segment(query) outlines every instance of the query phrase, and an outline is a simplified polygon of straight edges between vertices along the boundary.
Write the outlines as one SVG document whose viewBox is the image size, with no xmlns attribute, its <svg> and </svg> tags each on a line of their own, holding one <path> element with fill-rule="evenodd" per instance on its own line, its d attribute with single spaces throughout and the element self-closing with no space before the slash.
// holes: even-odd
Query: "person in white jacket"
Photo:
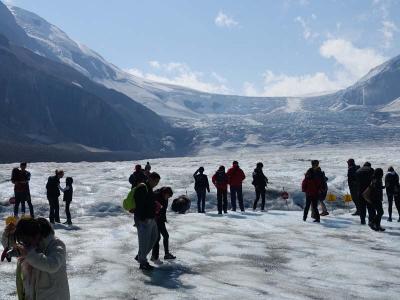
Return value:
<svg viewBox="0 0 400 300">
<path fill-rule="evenodd" d="M 17 246 L 20 253 L 17 269 L 17 291 L 19 300 L 70 300 L 70 295 L 66 267 L 66 248 L 64 243 L 54 236 L 54 231 L 48 221 L 42 217 L 37 219 L 22 219 L 17 223 L 16 234 L 16 239 L 19 245 Z"/>
</svg>

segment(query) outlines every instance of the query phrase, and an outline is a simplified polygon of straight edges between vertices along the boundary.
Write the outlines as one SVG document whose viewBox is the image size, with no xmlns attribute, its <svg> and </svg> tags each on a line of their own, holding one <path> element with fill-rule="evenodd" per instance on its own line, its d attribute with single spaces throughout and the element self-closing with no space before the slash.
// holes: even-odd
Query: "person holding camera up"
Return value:
<svg viewBox="0 0 400 300">
<path fill-rule="evenodd" d="M 50 223 L 46 219 L 42 218 L 35 219 L 29 218 L 24 218 L 19 220 L 16 227 L 15 234 L 17 245 L 15 246 L 19 254 L 16 276 L 18 300 L 47 300 L 51 299 L 58 300 L 70 300 L 70 295 L 66 267 L 66 246 L 60 239 L 56 238 Z"/>
<path fill-rule="evenodd" d="M 198 200 L 197 205 L 198 209 L 198 213 L 205 213 L 205 208 L 206 192 L 210 193 L 210 190 L 209 183 L 207 175 L 204 174 L 204 167 L 200 167 L 194 174 L 193 176 L 195 180 L 195 187 L 194 187 L 197 194 L 197 198 Z"/>
</svg>

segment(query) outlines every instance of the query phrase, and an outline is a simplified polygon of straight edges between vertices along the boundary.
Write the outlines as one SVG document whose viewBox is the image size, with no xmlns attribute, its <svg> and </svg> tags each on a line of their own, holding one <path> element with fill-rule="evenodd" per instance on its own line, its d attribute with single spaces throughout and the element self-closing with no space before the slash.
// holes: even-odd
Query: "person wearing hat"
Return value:
<svg viewBox="0 0 400 300">
<path fill-rule="evenodd" d="M 370 227 L 373 223 L 375 218 L 375 210 L 373 206 L 364 198 L 363 194 L 366 189 L 370 186 L 373 176 L 374 170 L 369 162 L 365 162 L 363 166 L 356 171 L 356 178 L 358 190 L 358 194 L 360 219 L 362 225 L 366 225 L 366 213 L 368 208 L 369 219 L 369 223 Z"/>
<path fill-rule="evenodd" d="M 46 186 L 47 193 L 47 197 L 49 204 L 50 210 L 49 215 L 49 219 L 52 224 L 56 223 L 60 223 L 59 210 L 59 203 L 60 189 L 61 191 L 60 184 L 60 180 L 64 175 L 64 171 L 62 170 L 56 170 L 54 176 L 50 176 L 48 179 Z"/>
<path fill-rule="evenodd" d="M 133 172 L 129 178 L 129 182 L 130 182 L 132 188 L 134 188 L 140 183 L 145 183 L 147 179 L 147 177 L 144 172 L 141 166 L 142 165 L 137 164 L 135 167 L 135 171 Z"/>
<path fill-rule="evenodd" d="M 204 167 L 199 167 L 201 168 L 197 169 L 193 176 L 195 180 L 195 186 L 194 188 L 196 192 L 198 201 L 197 200 L 198 213 L 205 213 L 206 192 L 210 193 L 210 190 L 209 183 L 207 175 L 204 174 Z"/>
<path fill-rule="evenodd" d="M 244 207 L 242 189 L 242 184 L 246 177 L 243 171 L 239 166 L 239 165 L 238 161 L 233 161 L 232 167 L 228 170 L 227 174 L 228 178 L 228 182 L 230 186 L 231 200 L 231 206 L 232 211 L 236 211 L 236 198 L 238 198 L 239 206 L 242 212 L 246 211 L 245 210 Z"/>
<path fill-rule="evenodd" d="M 385 182 L 386 192 L 388 200 L 388 212 L 389 216 L 388 218 L 388 222 L 392 222 L 392 214 L 393 200 L 394 200 L 399 216 L 398 222 L 400 222 L 400 206 L 399 195 L 400 191 L 399 176 L 395 171 L 393 167 L 392 166 L 388 168 L 388 172 L 385 177 Z"/>
<path fill-rule="evenodd" d="M 227 214 L 227 195 L 228 177 L 225 171 L 225 167 L 221 165 L 214 175 L 212 177 L 212 183 L 213 183 L 217 190 L 217 202 L 218 214 L 222 214 L 222 211 Z"/>
<path fill-rule="evenodd" d="M 259 200 L 261 196 L 262 201 L 261 202 L 261 211 L 264 211 L 265 209 L 266 187 L 268 183 L 268 178 L 264 175 L 263 170 L 263 163 L 259 162 L 254 170 L 252 175 L 253 179 L 252 183 L 255 188 L 256 197 L 253 204 L 253 210 L 256 210 L 258 201 L 260 201 Z"/>
<path fill-rule="evenodd" d="M 348 168 L 347 177 L 348 181 L 348 185 L 352 199 L 356 207 L 356 211 L 351 215 L 356 216 L 360 215 L 360 206 L 358 198 L 358 190 L 356 177 L 356 173 L 360 166 L 355 164 L 355 163 L 354 159 L 350 158 L 347 162 Z"/>
</svg>

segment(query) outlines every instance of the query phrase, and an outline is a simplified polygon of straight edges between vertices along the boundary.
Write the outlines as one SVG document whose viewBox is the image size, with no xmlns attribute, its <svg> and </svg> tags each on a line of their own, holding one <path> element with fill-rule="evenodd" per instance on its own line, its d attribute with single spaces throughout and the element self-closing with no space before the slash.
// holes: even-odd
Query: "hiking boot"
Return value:
<svg viewBox="0 0 400 300">
<path fill-rule="evenodd" d="M 316 223 L 320 223 L 320 220 L 318 219 L 316 219 L 312 222 Z"/>
<path fill-rule="evenodd" d="M 325 216 L 329 215 L 329 212 L 325 211 L 326 212 L 323 212 L 319 215 L 321 216 Z"/>
<path fill-rule="evenodd" d="M 151 266 L 147 261 L 146 263 L 140 264 L 140 269 L 144 271 L 150 271 L 154 270 L 154 266 Z"/>
<path fill-rule="evenodd" d="M 357 211 L 352 214 L 350 215 L 355 216 L 359 216 L 360 215 L 358 211 Z"/>
<path fill-rule="evenodd" d="M 383 232 L 385 231 L 385 228 L 381 227 L 378 227 L 378 231 Z"/>
<path fill-rule="evenodd" d="M 138 255 L 136 255 L 134 259 L 138 262 L 139 262 Z"/>
<path fill-rule="evenodd" d="M 165 260 L 171 260 L 176 259 L 176 256 L 175 256 L 170 253 L 166 253 L 164 257 Z"/>
<path fill-rule="evenodd" d="M 162 265 L 163 263 L 160 259 L 153 257 L 151 257 L 151 261 L 155 264 L 158 265 Z"/>
<path fill-rule="evenodd" d="M 236 212 L 236 209 L 231 209 L 231 211 Z"/>
<path fill-rule="evenodd" d="M 388 222 L 392 222 L 392 218 L 390 216 L 387 220 Z"/>
<path fill-rule="evenodd" d="M 378 229 L 374 223 L 369 222 L 368 225 L 372 230 L 377 231 L 378 231 Z"/>
<path fill-rule="evenodd" d="M 361 220 L 361 225 L 366 225 L 366 221 L 365 220 Z"/>
<path fill-rule="evenodd" d="M 303 217 L 303 221 L 305 222 L 307 218 L 305 217 Z"/>
<path fill-rule="evenodd" d="M 397 222 L 400 222 L 400 216 L 398 220 Z"/>
</svg>

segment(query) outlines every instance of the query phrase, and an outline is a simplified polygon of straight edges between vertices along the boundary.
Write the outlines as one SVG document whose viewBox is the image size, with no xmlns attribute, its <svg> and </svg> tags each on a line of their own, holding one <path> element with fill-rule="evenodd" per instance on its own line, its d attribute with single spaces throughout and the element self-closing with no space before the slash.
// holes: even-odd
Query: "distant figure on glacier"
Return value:
<svg viewBox="0 0 400 300">
<path fill-rule="evenodd" d="M 385 186 L 383 186 L 382 179 L 384 174 L 382 168 L 378 168 L 374 170 L 374 172 L 371 184 L 372 192 L 371 194 L 372 206 L 374 210 L 374 217 L 373 222 L 370 226 L 372 230 L 379 231 L 385 231 L 385 229 L 381 227 L 381 220 L 384 213 L 382 202 L 383 202 L 383 189 L 385 189 Z"/>
<path fill-rule="evenodd" d="M 144 173 L 147 178 L 150 174 L 151 172 L 151 166 L 149 162 L 147 162 L 145 166 Z"/>
<path fill-rule="evenodd" d="M 385 182 L 386 192 L 388 200 L 388 215 L 389 213 L 388 221 L 392 223 L 392 215 L 393 199 L 399 215 L 398 223 L 399 221 L 400 223 L 400 191 L 399 176 L 395 171 L 393 167 L 389 167 L 388 172 L 385 177 Z"/>
<path fill-rule="evenodd" d="M 259 162 L 254 170 L 252 175 L 253 179 L 252 184 L 255 188 L 256 197 L 254 201 L 253 208 L 254 212 L 256 210 L 258 201 L 259 201 L 261 195 L 262 202 L 261 200 L 261 211 L 264 211 L 265 209 L 266 187 L 268 183 L 268 179 L 263 172 L 263 163 Z"/>
<path fill-rule="evenodd" d="M 71 177 L 67 177 L 66 180 L 66 187 L 62 189 L 63 194 L 63 200 L 65 203 L 65 211 L 67 220 L 64 224 L 72 225 L 72 222 L 70 210 L 70 205 L 72 201 L 73 197 L 73 178 Z"/>
<path fill-rule="evenodd" d="M 49 219 L 52 224 L 56 223 L 60 223 L 59 211 L 59 207 L 60 185 L 60 179 L 64 177 L 64 171 L 62 170 L 56 170 L 54 176 L 50 176 L 48 179 L 46 186 L 47 194 L 47 198 L 49 203 L 50 211 L 49 215 Z"/>
<path fill-rule="evenodd" d="M 374 170 L 369 162 L 365 162 L 363 166 L 356 171 L 356 177 L 358 189 L 359 210 L 361 223 L 363 225 L 367 224 L 365 220 L 367 209 L 369 214 L 369 225 L 373 224 L 373 222 L 375 215 L 375 211 L 372 205 L 366 201 L 362 193 L 370 186 L 374 172 Z"/>
<path fill-rule="evenodd" d="M 228 177 L 225 171 L 225 167 L 221 165 L 216 172 L 212 177 L 212 181 L 217 190 L 217 202 L 218 214 L 222 214 L 222 211 L 227 214 L 227 205 L 228 207 L 227 199 L 227 195 Z"/>
<path fill-rule="evenodd" d="M 361 167 L 355 163 L 354 159 L 351 158 L 347 160 L 348 168 L 347 177 L 348 181 L 348 185 L 352 199 L 356 207 L 356 211 L 351 215 L 356 216 L 360 215 L 360 206 L 358 196 L 358 188 L 357 186 L 356 171 Z"/>
<path fill-rule="evenodd" d="M 320 222 L 320 217 L 318 209 L 318 203 L 321 191 L 323 187 L 323 182 L 322 184 L 321 176 L 311 167 L 306 173 L 304 178 L 302 182 L 302 190 L 306 196 L 306 203 L 304 208 L 303 217 L 303 221 L 306 221 L 308 214 L 308 212 L 311 205 L 312 210 L 314 217 L 314 222 Z"/>
<path fill-rule="evenodd" d="M 155 201 L 156 205 L 156 221 L 158 229 L 158 238 L 152 250 L 151 260 L 156 264 L 162 264 L 159 258 L 159 250 L 160 248 L 159 243 L 161 239 L 161 235 L 163 237 L 164 255 L 164 260 L 171 260 L 177 258 L 169 252 L 169 234 L 166 227 L 167 220 L 166 215 L 167 210 L 168 206 L 168 200 L 173 196 L 173 192 L 171 187 L 163 187 L 154 192 Z"/>
<path fill-rule="evenodd" d="M 329 213 L 326 206 L 324 201 L 325 201 L 327 194 L 328 190 L 328 186 L 327 183 L 328 179 L 325 175 L 325 172 L 322 171 L 320 167 L 319 162 L 318 160 L 312 160 L 311 163 L 312 168 L 316 176 L 320 178 L 322 186 L 319 194 L 318 201 L 319 205 L 320 203 L 322 210 L 322 214 L 321 212 L 320 216 L 324 216 L 329 215 Z M 314 213 L 312 211 L 312 217 L 315 219 Z"/>
<path fill-rule="evenodd" d="M 130 183 L 132 188 L 136 187 L 139 183 L 143 183 L 145 182 L 147 178 L 141 166 L 142 165 L 137 164 L 135 167 L 135 171 L 130 175 L 129 179 L 129 183 Z"/>
<path fill-rule="evenodd" d="M 20 163 L 20 168 L 15 168 L 12 170 L 11 181 L 14 185 L 14 194 L 15 198 L 14 211 L 14 217 L 18 217 L 19 206 L 21 203 L 21 211 L 24 216 L 25 212 L 25 201 L 29 205 L 30 214 L 33 219 L 34 213 L 33 207 L 31 201 L 31 197 L 30 192 L 29 183 L 31 176 L 30 172 L 26 171 L 27 166 L 27 162 Z"/>
<path fill-rule="evenodd" d="M 242 212 L 246 211 L 245 210 L 244 207 L 243 198 L 242 187 L 242 183 L 246 177 L 243 171 L 239 166 L 239 165 L 238 161 L 234 161 L 232 167 L 228 170 L 227 174 L 228 178 L 228 182 L 230 186 L 231 200 L 231 207 L 232 211 L 236 211 L 236 197 L 238 198 L 239 206 Z"/>
<path fill-rule="evenodd" d="M 194 188 L 197 194 L 197 196 L 198 202 L 197 200 L 198 213 L 205 213 L 205 208 L 206 192 L 210 193 L 209 181 L 207 175 L 204 174 L 204 167 L 199 167 L 201 168 L 197 169 L 193 176 L 195 180 L 195 186 Z"/>
<path fill-rule="evenodd" d="M 155 268 L 149 264 L 147 260 L 147 256 L 153 248 L 158 238 L 158 231 L 157 224 L 155 220 L 156 212 L 156 205 L 153 190 L 158 184 L 160 180 L 160 175 L 155 172 L 151 172 L 145 184 L 140 184 L 137 188 L 135 194 L 136 210 L 135 208 L 134 217 L 137 230 L 139 249 L 138 254 L 135 259 L 140 263 L 140 269 L 149 271 Z"/>
</svg>

